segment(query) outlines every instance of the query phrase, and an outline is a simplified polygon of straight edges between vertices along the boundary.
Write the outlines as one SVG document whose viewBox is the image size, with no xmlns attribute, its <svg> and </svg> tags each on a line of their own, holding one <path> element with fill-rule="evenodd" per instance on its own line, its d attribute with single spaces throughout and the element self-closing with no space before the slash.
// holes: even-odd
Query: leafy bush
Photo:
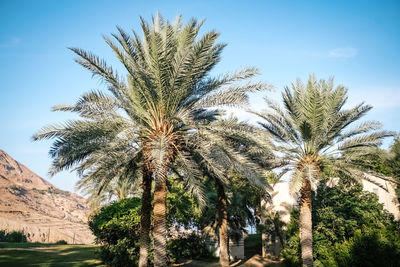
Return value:
<svg viewBox="0 0 400 267">
<path fill-rule="evenodd" d="M 27 241 L 27 239 L 26 235 L 21 232 L 15 231 L 11 231 L 13 232 L 8 233 L 6 237 L 6 242 L 19 243 L 26 243 Z"/>
<path fill-rule="evenodd" d="M 100 253 L 102 260 L 109 266 L 137 266 L 139 258 L 139 241 L 141 200 L 137 198 L 129 198 L 111 204 L 102 208 L 99 212 L 90 218 L 89 222 L 89 226 L 96 238 L 96 243 L 101 244 Z M 168 255 L 171 262 L 174 262 L 181 258 L 193 259 L 196 258 L 209 258 L 211 255 L 206 248 L 204 239 L 194 234 L 192 234 L 186 237 L 182 236 L 178 239 L 169 240 L 167 245 Z M 178 203 L 177 208 L 173 210 L 173 214 L 169 215 L 172 221 L 180 223 L 185 220 L 175 217 L 175 212 L 179 209 L 187 209 L 192 203 L 188 207 L 184 207 L 180 204 L 184 199 L 169 196 L 168 200 L 170 205 Z M 150 264 L 152 260 L 152 248 L 150 248 L 149 258 Z"/>
<path fill-rule="evenodd" d="M 198 208 L 195 200 L 191 194 L 185 190 L 184 184 L 178 181 L 176 177 L 169 177 L 169 186 L 167 196 L 167 218 L 168 226 L 179 225 L 188 228 L 192 226 L 199 217 L 201 217 L 201 210 Z"/>
<path fill-rule="evenodd" d="M 384 211 L 375 194 L 363 191 L 361 185 L 354 185 L 341 182 L 337 187 L 330 188 L 323 185 L 319 186 L 316 196 L 313 196 L 313 253 L 315 266 L 400 266 L 400 236 L 399 225 L 388 212 Z M 288 241 L 281 255 L 285 260 L 288 266 L 301 266 L 300 248 L 298 226 L 299 212 L 294 210 L 287 231 Z"/>
<path fill-rule="evenodd" d="M 102 244 L 100 251 L 102 260 L 109 266 L 135 266 L 138 264 L 139 252 L 139 234 L 140 212 L 141 206 L 140 199 L 136 198 L 128 198 L 112 204 L 101 209 L 98 214 L 94 215 L 89 222 L 89 226 L 96 238 L 97 243 Z"/>
<path fill-rule="evenodd" d="M 60 240 L 58 241 L 54 244 L 60 245 L 64 245 L 68 244 L 67 241 L 64 240 Z"/>
<path fill-rule="evenodd" d="M 13 231 L 8 233 L 6 231 L 2 230 L 0 232 L 0 242 L 4 242 L 19 243 L 25 243 L 27 242 L 27 238 L 25 234 L 21 232 L 17 231 Z"/>
<path fill-rule="evenodd" d="M 181 236 L 176 239 L 170 239 L 167 244 L 167 249 L 169 253 L 168 254 L 170 262 L 174 263 L 181 259 L 195 259 L 208 258 L 212 258 L 211 252 L 207 250 L 206 246 L 205 239 L 199 236 L 194 233 L 187 236 Z"/>
<path fill-rule="evenodd" d="M 6 232 L 4 230 L 0 230 L 0 242 L 5 242 Z"/>
<path fill-rule="evenodd" d="M 249 258 L 256 254 L 261 254 L 262 252 L 262 234 L 249 234 L 244 240 L 244 252 L 246 257 Z"/>
<path fill-rule="evenodd" d="M 397 234 L 385 227 L 380 229 L 369 229 L 357 230 L 352 238 L 342 243 L 339 244 L 335 247 L 335 251 L 339 254 L 336 258 L 337 262 L 337 266 L 363 266 L 367 267 L 380 266 L 400 266 L 400 234 Z"/>
</svg>

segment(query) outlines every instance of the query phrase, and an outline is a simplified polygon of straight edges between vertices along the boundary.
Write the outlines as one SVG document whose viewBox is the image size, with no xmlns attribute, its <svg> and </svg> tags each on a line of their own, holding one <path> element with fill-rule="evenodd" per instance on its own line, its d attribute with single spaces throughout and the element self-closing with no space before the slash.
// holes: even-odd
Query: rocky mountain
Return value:
<svg viewBox="0 0 400 267">
<path fill-rule="evenodd" d="M 35 174 L 25 166 L 12 158 L 7 153 L 0 149 L 0 230 L 12 231 L 13 230 L 23 231 L 31 242 L 48 242 L 52 243 L 60 240 L 64 240 L 71 244 L 86 244 L 93 243 L 94 238 L 89 229 L 87 223 L 89 212 L 85 199 L 71 192 L 60 190 L 47 181 Z"/>
</svg>

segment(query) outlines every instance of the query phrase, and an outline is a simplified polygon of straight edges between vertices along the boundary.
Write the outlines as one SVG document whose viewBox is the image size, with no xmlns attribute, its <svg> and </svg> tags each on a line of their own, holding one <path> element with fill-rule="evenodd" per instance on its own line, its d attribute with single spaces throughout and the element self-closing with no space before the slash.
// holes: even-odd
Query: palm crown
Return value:
<svg viewBox="0 0 400 267">
<path fill-rule="evenodd" d="M 64 124 L 45 127 L 35 135 L 33 139 L 57 138 L 49 154 L 54 158 L 51 175 L 80 163 L 78 171 L 91 170 L 93 166 L 107 165 L 108 169 L 117 169 L 120 173 L 128 164 L 123 159 L 133 163 L 132 159 L 145 158 L 153 171 L 176 157 L 193 129 L 197 129 L 222 114 L 220 110 L 211 108 L 225 105 L 238 106 L 247 104 L 247 93 L 270 88 L 265 84 L 256 82 L 237 85 L 236 82 L 250 78 L 258 73 L 257 69 L 251 68 L 218 78 L 212 78 L 207 75 L 212 68 L 220 59 L 220 54 L 224 45 L 215 43 L 219 34 L 213 31 L 196 40 L 202 23 L 192 20 L 184 27 L 179 16 L 171 25 L 158 15 L 153 20 L 153 28 L 142 19 L 143 39 L 134 32 L 132 37 L 118 27 L 119 35 L 113 34 L 119 46 L 106 36 L 105 39 L 127 71 L 126 79 L 121 78 L 114 69 L 92 54 L 76 48 L 71 48 L 79 57 L 76 61 L 107 83 L 111 95 L 96 91 L 85 93 L 75 105 L 56 105 L 53 110 L 77 112 L 84 120 L 70 121 Z M 111 154 L 121 150 L 128 153 L 122 159 L 120 155 L 113 158 Z M 104 168 L 96 170 L 98 174 Z"/>
<path fill-rule="evenodd" d="M 349 176 L 358 180 L 361 178 L 359 170 L 364 168 L 359 159 L 371 153 L 371 148 L 379 146 L 384 138 L 393 134 L 383 130 L 379 130 L 381 126 L 378 122 L 370 121 L 365 121 L 353 128 L 347 129 L 369 111 L 372 107 L 368 105 L 361 103 L 350 109 L 343 109 L 347 99 L 347 89 L 342 86 L 334 87 L 333 79 L 317 81 L 313 75 L 305 86 L 300 80 L 290 88 L 286 87 L 282 94 L 284 109 L 272 101 L 266 100 L 271 109 L 264 113 L 255 113 L 264 120 L 260 125 L 271 133 L 277 145 L 275 150 L 282 156 L 280 167 L 286 166 L 283 171 L 295 170 L 292 176 L 295 187 L 301 176 L 301 171 L 305 169 L 316 171 L 329 170 L 332 175 Z M 318 178 L 314 174 L 313 178 Z"/>
</svg>

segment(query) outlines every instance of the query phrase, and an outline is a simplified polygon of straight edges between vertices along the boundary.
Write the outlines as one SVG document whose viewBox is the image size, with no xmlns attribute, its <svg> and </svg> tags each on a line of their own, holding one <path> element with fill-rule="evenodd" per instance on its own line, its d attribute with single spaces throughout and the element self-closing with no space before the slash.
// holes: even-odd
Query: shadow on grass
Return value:
<svg viewBox="0 0 400 267">
<path fill-rule="evenodd" d="M 45 244 L 23 243 L 0 243 L 0 266 L 102 266 L 101 262 L 97 253 L 97 246 L 89 245 L 63 245 Z"/>
</svg>

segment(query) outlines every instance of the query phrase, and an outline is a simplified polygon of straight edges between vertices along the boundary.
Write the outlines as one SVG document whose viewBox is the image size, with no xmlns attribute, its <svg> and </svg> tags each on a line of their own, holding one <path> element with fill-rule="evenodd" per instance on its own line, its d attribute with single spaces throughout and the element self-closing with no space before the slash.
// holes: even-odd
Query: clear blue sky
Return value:
<svg viewBox="0 0 400 267">
<path fill-rule="evenodd" d="M 72 190 L 77 179 L 75 174 L 63 172 L 50 179 L 47 174 L 51 161 L 47 154 L 52 142 L 31 142 L 30 139 L 34 132 L 45 125 L 71 118 L 68 114 L 53 113 L 49 110 L 53 105 L 74 102 L 83 92 L 101 87 L 100 83 L 73 61 L 74 55 L 66 47 L 72 46 L 87 49 L 114 63 L 115 59 L 101 36 L 115 31 L 116 24 L 127 30 L 134 28 L 139 31 L 139 15 L 148 20 L 159 10 L 166 19 L 172 19 L 179 13 L 186 20 L 192 17 L 206 20 L 204 30 L 214 29 L 222 33 L 219 41 L 228 43 L 221 62 L 213 73 L 218 74 L 236 70 L 246 66 L 257 66 L 263 74 L 259 77 L 275 86 L 278 90 L 269 96 L 277 98 L 281 89 L 297 78 L 306 80 L 309 74 L 315 73 L 319 79 L 334 76 L 337 84 L 343 84 L 349 88 L 349 102 L 353 104 L 364 101 L 374 106 L 367 119 L 380 120 L 388 130 L 400 131 L 400 1 L 317 1 L 98 1 L 36 1 L 0 0 L 0 148 L 61 189 Z M 251 101 L 255 108 L 264 108 L 259 96 L 254 96 Z"/>
</svg>

